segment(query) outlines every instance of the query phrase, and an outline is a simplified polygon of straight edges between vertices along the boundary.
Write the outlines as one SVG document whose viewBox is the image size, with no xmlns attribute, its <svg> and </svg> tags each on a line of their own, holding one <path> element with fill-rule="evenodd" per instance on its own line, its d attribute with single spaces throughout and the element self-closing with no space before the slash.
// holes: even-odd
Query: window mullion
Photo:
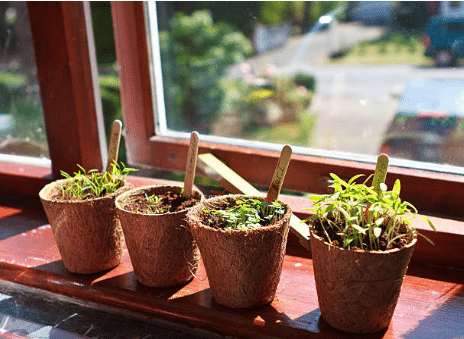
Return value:
<svg viewBox="0 0 464 339">
<path fill-rule="evenodd" d="M 90 15 L 88 6 L 83 2 L 63 2 L 28 2 L 28 7 L 42 99 L 44 119 L 52 163 L 53 174 L 55 178 L 60 177 L 60 170 L 71 172 L 77 170 L 76 163 L 86 168 L 96 168 L 101 169 L 106 155 L 106 145 L 104 145 L 104 130 L 101 117 L 101 104 L 97 104 L 96 98 L 100 96 L 96 80 L 98 76 L 95 56 L 90 55 L 95 52 L 91 33 L 90 21 L 85 17 Z"/>
</svg>

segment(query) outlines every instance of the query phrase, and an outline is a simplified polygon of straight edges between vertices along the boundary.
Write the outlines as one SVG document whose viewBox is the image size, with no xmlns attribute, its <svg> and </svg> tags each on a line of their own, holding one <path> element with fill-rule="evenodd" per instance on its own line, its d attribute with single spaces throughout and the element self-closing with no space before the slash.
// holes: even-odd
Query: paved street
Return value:
<svg viewBox="0 0 464 339">
<path fill-rule="evenodd" d="M 318 115 L 318 119 L 312 140 L 311 147 L 318 148 L 374 155 L 378 154 L 383 135 L 396 112 L 397 104 L 397 99 L 394 94 L 399 94 L 410 79 L 417 77 L 445 77 L 464 78 L 464 69 L 449 69 L 421 68 L 405 65 L 387 65 L 385 66 L 355 67 L 326 67 L 315 72 L 319 86 L 315 97 L 310 108 L 311 112 Z"/>
<path fill-rule="evenodd" d="M 281 75 L 292 74 L 299 72 L 314 75 L 316 79 L 316 92 L 310 107 L 311 114 L 317 114 L 317 123 L 310 142 L 312 148 L 374 155 L 378 154 L 383 135 L 396 112 L 397 96 L 412 77 L 457 77 L 464 78 L 464 69 L 460 68 L 452 69 L 447 69 L 431 67 L 419 67 L 408 65 L 322 65 L 319 61 L 329 53 L 332 47 L 330 42 L 334 35 L 332 31 L 328 30 L 314 34 L 310 37 L 291 38 L 284 47 L 250 58 L 249 63 L 258 71 L 268 64 L 276 65 L 276 73 Z M 383 32 L 380 28 L 351 25 L 343 30 L 342 44 L 348 45 L 361 40 L 364 33 L 370 38 L 378 36 Z"/>
</svg>

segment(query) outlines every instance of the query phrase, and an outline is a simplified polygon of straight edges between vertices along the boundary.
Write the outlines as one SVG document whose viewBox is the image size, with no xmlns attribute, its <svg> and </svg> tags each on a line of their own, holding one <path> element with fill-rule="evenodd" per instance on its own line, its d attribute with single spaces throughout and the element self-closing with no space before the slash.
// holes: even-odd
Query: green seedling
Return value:
<svg viewBox="0 0 464 339">
<path fill-rule="evenodd" d="M 154 214 L 169 213 L 171 206 L 169 206 L 167 211 L 163 211 L 163 206 L 161 205 L 162 201 L 162 198 L 154 194 L 150 196 L 149 197 L 146 193 L 145 195 L 147 203 L 147 207 L 152 214 Z"/>
<path fill-rule="evenodd" d="M 65 172 L 61 171 L 62 176 L 66 179 L 66 183 L 61 186 L 63 199 L 69 198 L 77 200 L 84 200 L 101 196 L 113 193 L 119 188 L 127 175 L 131 172 L 136 171 L 136 169 L 125 167 L 123 163 L 119 164 L 114 161 L 111 165 L 111 171 L 106 171 L 102 173 L 97 170 L 92 170 L 86 171 L 82 166 L 78 165 L 79 171 L 72 176 Z"/>
<path fill-rule="evenodd" d="M 330 175 L 334 181 L 331 186 L 334 190 L 333 194 L 323 196 L 317 195 L 308 197 L 314 204 L 314 208 L 309 208 L 316 213 L 305 221 L 311 220 L 320 224 L 329 243 L 333 243 L 327 229 L 336 229 L 336 234 L 342 238 L 342 244 L 337 244 L 346 249 L 357 248 L 370 251 L 385 249 L 380 243 L 382 238 L 386 243 L 386 249 L 390 249 L 393 243 L 402 238 L 407 238 L 413 235 L 420 235 L 432 243 L 429 239 L 417 232 L 412 224 L 412 218 L 417 215 L 428 223 L 435 232 L 435 226 L 425 217 L 417 214 L 417 210 L 411 203 L 400 200 L 400 193 L 401 185 L 399 180 L 396 181 L 392 190 L 388 191 L 386 186 L 383 182 L 379 184 L 379 190 L 366 184 L 372 175 L 367 178 L 361 185 L 355 181 L 363 175 L 356 175 L 347 182 L 343 180 L 336 175 L 331 173 Z M 409 232 L 405 232 L 405 225 L 409 225 Z"/>
<path fill-rule="evenodd" d="M 244 230 L 257 228 L 272 223 L 274 220 L 279 219 L 285 214 L 285 208 L 276 200 L 270 203 L 256 199 L 243 199 L 241 200 L 237 200 L 234 206 L 230 208 L 213 210 L 207 209 L 203 211 L 206 214 L 210 214 L 218 216 L 226 225 L 224 228 L 225 230 L 232 229 L 239 229 Z M 208 222 L 213 223 L 211 219 Z"/>
</svg>

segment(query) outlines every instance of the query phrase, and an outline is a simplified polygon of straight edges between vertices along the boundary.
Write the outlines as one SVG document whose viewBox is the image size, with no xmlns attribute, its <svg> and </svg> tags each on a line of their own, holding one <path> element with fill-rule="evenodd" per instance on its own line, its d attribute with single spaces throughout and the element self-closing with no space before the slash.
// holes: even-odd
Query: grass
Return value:
<svg viewBox="0 0 464 339">
<path fill-rule="evenodd" d="M 19 88 L 23 87 L 27 85 L 27 77 L 25 74 L 14 72 L 0 71 L 0 83 L 8 86 L 12 88 Z"/>
<path fill-rule="evenodd" d="M 410 34 L 406 34 L 399 32 L 387 32 L 377 39 L 364 41 L 352 47 L 343 55 L 337 58 L 326 57 L 321 63 L 328 64 L 412 64 L 426 66 L 433 66 L 433 59 L 424 56 L 424 48 L 420 41 L 421 37 L 420 33 Z"/>
<path fill-rule="evenodd" d="M 277 143 L 289 143 L 300 146 L 310 146 L 312 133 L 316 122 L 316 117 L 306 110 L 301 115 L 299 122 L 289 123 L 269 126 L 264 128 L 261 128 L 255 132 L 249 137 L 254 140 L 261 141 L 265 141 Z"/>
</svg>

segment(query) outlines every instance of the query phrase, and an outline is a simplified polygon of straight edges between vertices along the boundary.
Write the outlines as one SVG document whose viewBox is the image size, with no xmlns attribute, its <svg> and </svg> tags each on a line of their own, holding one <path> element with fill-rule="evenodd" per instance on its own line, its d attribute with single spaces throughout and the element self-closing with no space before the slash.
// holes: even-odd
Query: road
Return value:
<svg viewBox="0 0 464 339">
<path fill-rule="evenodd" d="M 322 67 L 312 71 L 317 80 L 316 94 L 310 107 L 310 112 L 319 116 L 312 136 L 311 147 L 321 149 L 342 151 L 372 155 L 378 154 L 383 135 L 396 112 L 397 102 L 397 96 L 411 78 L 420 77 L 445 77 L 464 78 L 464 69 L 449 69 L 423 68 L 407 65 L 380 65 L 376 66 L 358 66 L 352 67 L 332 66 Z"/>
<path fill-rule="evenodd" d="M 394 116 L 397 103 L 397 96 L 412 77 L 453 77 L 464 78 L 464 68 L 446 69 L 430 67 L 420 67 L 408 65 L 349 65 L 343 66 L 323 65 L 318 61 L 329 53 L 333 47 L 330 42 L 334 33 L 328 30 L 310 36 L 290 39 L 286 45 L 279 49 L 260 55 L 248 60 L 257 72 L 267 64 L 274 64 L 277 75 L 288 75 L 300 72 L 316 76 L 316 92 L 309 109 L 311 114 L 317 115 L 317 122 L 311 138 L 308 143 L 313 148 L 373 155 L 378 154 L 383 135 Z M 361 40 L 363 36 L 375 37 L 382 33 L 381 29 L 353 25 L 344 30 L 345 35 L 350 37 L 341 39 L 346 45 L 353 44 Z"/>
</svg>

